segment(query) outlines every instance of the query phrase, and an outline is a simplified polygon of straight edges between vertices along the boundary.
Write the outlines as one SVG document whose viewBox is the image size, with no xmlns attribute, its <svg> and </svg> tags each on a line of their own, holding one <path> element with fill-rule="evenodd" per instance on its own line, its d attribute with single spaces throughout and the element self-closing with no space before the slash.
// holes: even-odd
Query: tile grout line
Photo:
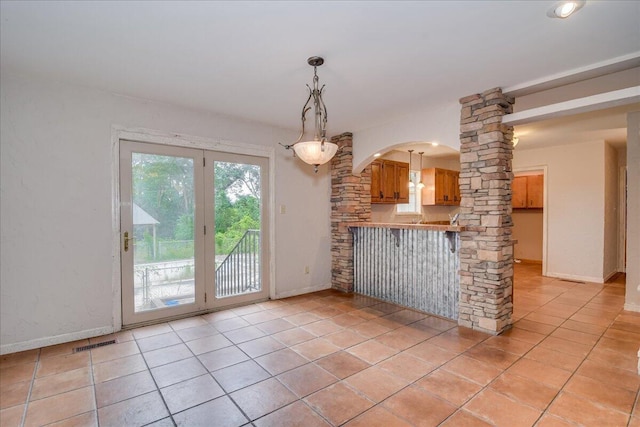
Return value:
<svg viewBox="0 0 640 427">
<path fill-rule="evenodd" d="M 21 420 L 20 427 L 24 427 L 26 420 L 27 413 L 32 393 L 37 372 L 39 366 L 42 349 L 40 348 L 38 351 L 35 365 L 34 366 L 34 371 L 31 379 L 26 401 L 25 406 Z"/>
<path fill-rule="evenodd" d="M 179 335 L 178 331 L 173 328 L 173 326 L 168 323 L 169 326 L 187 348 L 192 355 L 205 370 L 209 376 L 213 379 L 223 392 L 223 396 L 218 397 L 183 410 L 177 413 L 180 413 L 189 410 L 204 404 L 211 401 L 215 400 L 221 397 L 227 397 L 235 406 L 240 412 L 249 422 L 242 425 L 250 424 L 253 425 L 252 421 L 248 415 L 244 412 L 230 395 L 218 381 L 213 374 L 203 363 L 188 345 L 186 341 Z M 233 345 L 222 348 L 235 347 L 252 360 L 254 360 L 250 356 L 243 351 L 239 346 L 232 341 L 222 332 L 215 328 L 215 326 L 207 320 L 199 316 L 204 321 L 217 332 L 224 337 L 230 341 Z M 170 413 L 171 417 L 174 422 L 174 425 L 176 425 L 175 421 L 173 418 L 173 414 Z M 229 366 L 234 366 L 243 362 L 239 362 Z M 190 380 L 189 379 L 178 382 L 178 383 Z M 236 316 L 241 318 L 240 314 Z"/>
<path fill-rule="evenodd" d="M 153 381 L 157 391 L 165 407 L 174 426 L 176 425 L 175 421 L 172 414 L 162 393 L 153 375 L 146 359 L 142 350 L 141 350 L 136 337 L 132 331 L 132 337 L 144 362 L 148 372 L 151 377 Z M 155 420 L 145 425 L 148 425 L 160 420 Z M 164 322 L 172 329 L 168 322 Z M 129 399 L 125 399 L 128 400 L 137 397 L 137 395 Z"/>
<path fill-rule="evenodd" d="M 551 407 L 558 397 L 564 390 L 566 386 L 577 373 L 580 368 L 584 363 L 593 350 L 614 322 L 616 318 L 614 318 L 600 335 L 590 334 L 591 335 L 598 336 L 598 340 L 593 344 L 578 366 L 572 371 L 569 377 L 560 388 L 554 397 L 547 405 L 534 425 L 540 422 L 543 416 L 548 413 L 548 409 Z M 604 284 L 603 288 L 584 303 L 576 313 L 581 310 L 595 298 L 602 293 L 607 286 Z M 563 323 L 559 325 L 549 334 L 546 336 L 548 337 L 570 319 L 568 317 Z M 555 415 L 556 416 L 564 421 L 573 422 L 572 420 L 566 420 L 565 418 Z M 617 317 L 622 310 L 619 310 L 615 317 Z M 631 412 L 629 415 L 629 421 L 631 417 Z M 559 294 L 554 300 L 560 296 Z M 562 293 L 565 294 L 568 290 Z M 609 408 L 614 410 L 618 411 L 613 408 Z M 584 323 L 583 321 L 578 323 Z M 548 415 L 554 415 L 553 413 Z M 554 301 L 552 300 L 548 302 Z"/>
<path fill-rule="evenodd" d="M 550 333 L 544 334 L 545 338 L 536 344 L 530 349 L 521 355 L 515 355 L 519 357 L 506 368 L 502 372 L 501 374 L 497 376 L 492 380 L 485 386 L 480 390 L 474 394 L 471 398 L 467 399 L 463 404 L 458 407 L 458 410 L 454 411 L 447 419 L 454 415 L 456 413 L 462 410 L 464 405 L 465 405 L 483 391 L 487 389 L 503 374 L 516 363 L 521 360 L 528 354 L 541 344 L 544 340 L 549 337 L 565 323 L 570 318 L 566 318 L 561 324 L 556 326 L 550 325 L 555 327 Z M 589 352 L 585 357 L 578 367 L 571 373 L 571 375 L 560 388 L 552 400 L 546 405 L 544 409 L 540 410 L 540 415 L 535 421 L 534 425 L 538 423 L 541 419 L 547 412 L 548 408 L 550 407 L 557 397 L 562 391 L 564 387 L 570 380 L 588 356 Z M 563 295 L 567 292 L 576 287 L 576 286 L 567 289 L 550 300 L 537 308 L 526 315 L 533 313 Z M 504 396 L 510 399 L 518 402 L 537 411 L 539 410 L 533 407 L 528 404 L 505 394 L 495 389 L 495 392 Z M 590 301 L 602 292 L 603 289 L 586 301 L 584 303 L 576 312 L 580 310 L 586 306 Z M 487 337 L 486 339 L 479 342 L 467 350 L 456 357 L 456 358 L 482 343 L 491 338 L 492 337 Z M 524 316 L 520 319 L 516 320 L 513 324 L 515 325 L 519 320 L 524 319 Z M 592 349 L 598 343 L 596 342 L 592 347 Z M 508 353 L 510 352 L 500 349 Z M 534 331 L 528 331 L 531 332 L 536 332 Z M 515 337 L 514 339 L 518 341 Z M 447 420 L 445 419 L 443 422 Z"/>
<path fill-rule="evenodd" d="M 627 427 L 631 426 L 631 422 L 634 417 L 635 412 L 638 406 L 638 401 L 640 394 L 640 388 L 637 392 L 636 390 L 636 397 L 630 413 L 629 419 L 627 423 Z"/>
<path fill-rule="evenodd" d="M 92 391 L 94 400 L 95 408 L 95 414 L 97 426 L 100 427 L 100 421 L 98 415 L 98 406 L 97 399 L 96 386 L 93 369 L 93 355 L 91 350 L 89 350 L 89 357 L 90 367 L 91 379 Z M 117 339 L 116 342 L 117 344 Z"/>
</svg>

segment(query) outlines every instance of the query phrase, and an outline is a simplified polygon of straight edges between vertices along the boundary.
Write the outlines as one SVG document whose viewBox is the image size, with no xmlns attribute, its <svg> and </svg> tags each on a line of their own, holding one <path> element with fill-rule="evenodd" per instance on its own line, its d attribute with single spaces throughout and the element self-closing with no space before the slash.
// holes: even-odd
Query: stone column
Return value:
<svg viewBox="0 0 640 427">
<path fill-rule="evenodd" d="M 482 93 L 461 98 L 460 158 L 461 168 L 459 184 L 461 193 L 460 224 L 467 229 L 461 233 L 459 325 L 494 334 L 498 334 L 511 327 L 513 307 L 513 245 L 511 237 L 512 221 L 511 217 L 512 147 L 513 127 L 502 124 L 502 117 L 512 112 L 513 99 L 504 95 L 499 87 Z"/>
<path fill-rule="evenodd" d="M 349 223 L 371 221 L 371 204 L 370 195 L 371 175 L 369 166 L 360 174 L 353 174 L 352 133 L 345 133 L 332 138 L 331 142 L 338 144 L 339 148 L 337 153 L 331 161 L 331 241 L 332 263 L 332 287 L 345 292 L 352 292 L 354 283 L 353 252 L 353 234 L 348 230 Z"/>
</svg>

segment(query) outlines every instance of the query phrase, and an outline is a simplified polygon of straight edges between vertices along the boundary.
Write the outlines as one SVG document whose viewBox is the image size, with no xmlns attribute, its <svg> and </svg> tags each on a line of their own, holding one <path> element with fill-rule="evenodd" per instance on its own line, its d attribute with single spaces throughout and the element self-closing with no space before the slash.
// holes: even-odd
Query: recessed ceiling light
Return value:
<svg viewBox="0 0 640 427">
<path fill-rule="evenodd" d="M 377 152 L 379 153 L 375 153 L 373 156 L 373 157 L 377 157 L 376 158 L 381 156 L 381 153 Z"/>
<path fill-rule="evenodd" d="M 434 146 L 434 147 L 440 145 L 436 142 L 432 142 L 431 145 Z"/>
<path fill-rule="evenodd" d="M 563 19 L 568 17 L 580 9 L 586 4 L 586 0 L 578 1 L 561 1 L 554 4 L 547 12 L 547 16 L 554 18 L 559 18 Z"/>
</svg>

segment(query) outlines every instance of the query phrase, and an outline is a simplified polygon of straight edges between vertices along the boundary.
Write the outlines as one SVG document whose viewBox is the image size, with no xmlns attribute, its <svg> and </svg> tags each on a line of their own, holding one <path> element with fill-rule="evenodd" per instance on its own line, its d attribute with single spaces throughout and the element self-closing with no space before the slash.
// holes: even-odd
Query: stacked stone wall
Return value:
<svg viewBox="0 0 640 427">
<path fill-rule="evenodd" d="M 370 165 L 361 173 L 353 174 L 353 155 L 352 146 L 353 138 L 351 133 L 345 133 L 332 138 L 331 142 L 338 144 L 339 148 L 337 153 L 331 162 L 331 219 L 332 287 L 345 292 L 352 292 L 354 280 L 353 253 L 353 236 L 348 227 L 350 223 L 371 221 L 371 205 L 370 194 L 371 176 Z"/>
<path fill-rule="evenodd" d="M 467 231 L 461 232 L 459 325 L 495 334 L 499 333 L 510 327 L 513 308 L 513 245 L 511 236 L 512 222 L 511 214 L 512 150 L 513 127 L 502 124 L 502 117 L 512 112 L 513 99 L 504 95 L 501 89 L 497 88 L 478 94 L 469 96 L 461 99 L 460 152 L 461 169 L 459 182 L 461 194 L 460 225 L 465 226 Z"/>
</svg>

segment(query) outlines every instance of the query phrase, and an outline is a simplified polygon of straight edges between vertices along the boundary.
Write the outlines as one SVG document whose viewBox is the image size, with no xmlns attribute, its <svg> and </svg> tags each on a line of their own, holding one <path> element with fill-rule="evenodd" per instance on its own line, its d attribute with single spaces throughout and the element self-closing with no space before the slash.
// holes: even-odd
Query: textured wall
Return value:
<svg viewBox="0 0 640 427">
<path fill-rule="evenodd" d="M 371 182 L 370 167 L 357 174 L 353 174 L 352 133 L 346 133 L 332 138 L 332 142 L 339 144 L 338 152 L 331 162 L 331 209 L 332 273 L 332 287 L 347 292 L 353 291 L 354 279 L 353 256 L 353 237 L 348 227 L 349 223 L 371 221 L 371 211 L 370 188 Z"/>
</svg>

